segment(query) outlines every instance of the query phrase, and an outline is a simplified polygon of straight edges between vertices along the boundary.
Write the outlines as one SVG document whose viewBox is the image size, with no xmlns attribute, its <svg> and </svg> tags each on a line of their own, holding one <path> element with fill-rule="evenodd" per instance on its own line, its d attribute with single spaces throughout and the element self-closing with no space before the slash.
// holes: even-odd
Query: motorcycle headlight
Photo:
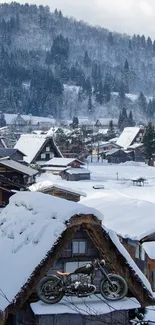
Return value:
<svg viewBox="0 0 155 325">
<path fill-rule="evenodd" d="M 101 265 L 105 265 L 105 260 L 103 258 L 100 262 Z"/>
</svg>

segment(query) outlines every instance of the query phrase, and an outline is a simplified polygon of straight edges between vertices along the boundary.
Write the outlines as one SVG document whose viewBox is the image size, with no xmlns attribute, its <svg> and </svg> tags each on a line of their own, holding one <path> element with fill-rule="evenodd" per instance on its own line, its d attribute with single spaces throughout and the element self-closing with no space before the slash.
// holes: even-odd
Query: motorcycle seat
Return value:
<svg viewBox="0 0 155 325">
<path fill-rule="evenodd" d="M 57 271 L 57 274 L 62 276 L 66 276 L 70 274 L 66 272 Z"/>
</svg>

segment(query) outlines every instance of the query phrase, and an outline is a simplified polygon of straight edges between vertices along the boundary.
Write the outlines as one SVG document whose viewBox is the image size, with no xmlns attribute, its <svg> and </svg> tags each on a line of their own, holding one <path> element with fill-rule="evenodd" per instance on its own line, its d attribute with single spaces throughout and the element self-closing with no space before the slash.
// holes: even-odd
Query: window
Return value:
<svg viewBox="0 0 155 325">
<path fill-rule="evenodd" d="M 44 153 L 41 154 L 41 159 L 45 159 L 46 158 L 46 154 Z"/>
<path fill-rule="evenodd" d="M 86 243 L 83 239 L 82 242 L 80 239 L 79 241 L 73 240 L 72 245 L 72 253 L 75 254 L 79 255 L 81 254 L 85 254 L 86 252 Z"/>
<path fill-rule="evenodd" d="M 49 152 L 50 151 L 50 147 L 46 147 L 46 152 Z"/>
<path fill-rule="evenodd" d="M 135 257 L 144 261 L 145 261 L 145 252 L 142 246 L 138 244 L 137 243 L 136 250 Z"/>
<path fill-rule="evenodd" d="M 140 247 L 138 243 L 136 246 L 136 248 L 135 257 L 139 259 L 140 257 L 140 248 L 139 250 Z"/>
<path fill-rule="evenodd" d="M 51 159 L 54 158 L 54 153 L 52 153 L 54 152 L 50 153 L 50 157 Z"/>
</svg>

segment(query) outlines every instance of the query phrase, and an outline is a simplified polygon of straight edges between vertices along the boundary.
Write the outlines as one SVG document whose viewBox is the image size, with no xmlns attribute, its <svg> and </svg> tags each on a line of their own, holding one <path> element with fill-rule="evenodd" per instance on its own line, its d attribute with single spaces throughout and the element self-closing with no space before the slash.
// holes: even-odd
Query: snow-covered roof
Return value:
<svg viewBox="0 0 155 325">
<path fill-rule="evenodd" d="M 20 150 L 24 153 L 26 154 L 26 157 L 24 159 L 27 163 L 31 163 L 34 158 L 38 152 L 44 144 L 46 140 L 46 135 L 27 134 L 26 134 L 22 134 L 20 138 L 17 142 L 15 146 L 15 148 L 19 149 Z"/>
<path fill-rule="evenodd" d="M 0 165 L 6 166 L 22 173 L 23 174 L 30 176 L 34 176 L 34 175 L 38 174 L 38 171 L 23 164 L 10 159 L 11 158 L 8 157 L 4 158 L 0 158 Z"/>
<path fill-rule="evenodd" d="M 69 174 L 90 174 L 90 171 L 88 169 L 84 168 L 71 168 L 64 170 Z"/>
<path fill-rule="evenodd" d="M 31 303 L 31 308 L 35 315 L 41 315 L 64 314 L 72 314 L 95 315 L 101 315 L 113 312 L 119 310 L 127 310 L 136 308 L 140 308 L 140 305 L 138 301 L 134 298 L 124 298 L 123 300 L 117 301 L 111 301 L 108 305 L 105 301 L 105 304 L 103 298 L 101 295 L 95 295 L 93 296 L 84 298 L 68 297 L 63 298 L 60 302 L 54 305 L 48 305 L 40 301 L 39 301 L 35 303 Z"/>
<path fill-rule="evenodd" d="M 130 238 L 134 240 L 139 240 L 147 235 L 155 231 L 154 223 L 155 207 L 155 203 L 150 202 L 142 200 L 132 198 L 127 195 L 123 194 L 111 189 L 111 190 L 104 189 L 104 191 L 96 192 L 84 199 L 82 199 L 81 203 L 91 207 L 95 208 L 101 212 L 104 216 L 104 225 L 108 228 L 114 230 L 118 234 L 125 238 Z"/>
<path fill-rule="evenodd" d="M 107 151 L 106 156 L 112 155 L 120 151 L 120 149 L 114 148 L 110 150 L 108 150 L 108 153 Z"/>
<path fill-rule="evenodd" d="M 34 125 L 40 123 L 47 123 L 53 125 L 51 124 L 55 124 L 55 119 L 48 117 L 43 117 L 28 115 L 21 115 L 21 116 L 24 120 L 28 122 L 31 121 L 31 124 Z M 12 124 L 13 120 L 17 117 L 17 114 L 10 114 L 6 113 L 5 115 L 5 119 L 7 124 Z"/>
<path fill-rule="evenodd" d="M 30 189 L 33 193 L 33 191 L 41 191 L 39 192 L 43 191 L 53 188 L 57 188 L 64 191 L 71 193 L 81 195 L 79 196 L 87 197 L 87 194 L 80 190 L 71 188 L 70 187 L 55 183 L 51 183 L 53 182 L 46 180 L 48 181 L 42 181 L 32 185 L 31 187 L 30 185 Z"/>
<path fill-rule="evenodd" d="M 66 166 L 64 167 L 49 167 L 44 165 L 45 163 L 43 165 L 43 167 L 41 167 L 41 170 L 46 171 L 56 172 L 60 172 L 65 170 L 70 167 L 65 168 L 67 167 Z M 36 163 L 39 164 L 39 162 Z"/>
<path fill-rule="evenodd" d="M 135 149 L 143 146 L 143 143 L 135 143 L 133 144 L 127 148 L 131 149 Z"/>
<path fill-rule="evenodd" d="M 125 149 L 126 149 L 130 146 L 140 130 L 140 127 L 126 127 L 121 134 L 116 143 L 118 145 L 124 148 Z"/>
<path fill-rule="evenodd" d="M 14 298 L 28 279 L 36 267 L 45 257 L 48 251 L 50 250 L 61 234 L 66 228 L 66 223 L 73 215 L 84 214 L 93 214 L 101 220 L 103 216 L 99 212 L 91 208 L 69 201 L 41 193 L 35 192 L 20 192 L 11 197 L 9 205 L 5 208 L 3 210 L 0 215 L 0 259 L 1 263 L 0 272 L 0 309 L 4 310 Z M 4 292 L 5 298 L 3 295 Z"/>
<path fill-rule="evenodd" d="M 65 167 L 69 165 L 75 161 L 77 161 L 81 164 L 84 165 L 84 163 L 79 160 L 75 158 L 62 158 L 64 157 L 60 158 L 62 157 L 59 158 L 55 157 L 51 159 L 44 164 L 50 166 L 60 166 Z"/>
<path fill-rule="evenodd" d="M 39 151 L 45 143 L 48 138 L 47 135 L 29 134 L 22 134 L 20 138 L 17 142 L 14 148 L 16 148 L 26 154 L 26 156 L 24 159 L 27 163 L 31 163 Z M 58 148 L 59 147 L 56 147 L 58 152 L 59 152 L 60 156 L 62 156 Z M 56 146 L 54 142 L 53 140 L 53 144 Z"/>
</svg>

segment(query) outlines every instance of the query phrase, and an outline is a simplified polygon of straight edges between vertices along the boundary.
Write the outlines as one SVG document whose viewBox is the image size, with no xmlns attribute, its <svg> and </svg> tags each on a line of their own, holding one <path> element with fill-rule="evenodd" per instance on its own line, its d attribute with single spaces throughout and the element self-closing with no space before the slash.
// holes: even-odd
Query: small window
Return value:
<svg viewBox="0 0 155 325">
<path fill-rule="evenodd" d="M 140 247 L 140 259 L 144 261 L 145 261 L 145 251 L 141 245 Z"/>
<path fill-rule="evenodd" d="M 139 259 L 140 257 L 140 247 L 138 243 L 136 246 L 136 248 L 135 257 Z"/>
<path fill-rule="evenodd" d="M 50 147 L 46 147 L 46 152 L 49 152 L 50 151 Z"/>
<path fill-rule="evenodd" d="M 45 159 L 46 158 L 46 154 L 44 153 L 41 154 L 41 159 Z"/>
<path fill-rule="evenodd" d="M 84 241 L 73 241 L 72 244 L 72 253 L 75 254 L 79 255 L 81 254 L 85 254 L 86 252 L 86 242 Z"/>
<path fill-rule="evenodd" d="M 54 153 L 52 153 L 54 152 L 50 153 L 50 157 L 51 159 L 54 158 Z"/>
</svg>

